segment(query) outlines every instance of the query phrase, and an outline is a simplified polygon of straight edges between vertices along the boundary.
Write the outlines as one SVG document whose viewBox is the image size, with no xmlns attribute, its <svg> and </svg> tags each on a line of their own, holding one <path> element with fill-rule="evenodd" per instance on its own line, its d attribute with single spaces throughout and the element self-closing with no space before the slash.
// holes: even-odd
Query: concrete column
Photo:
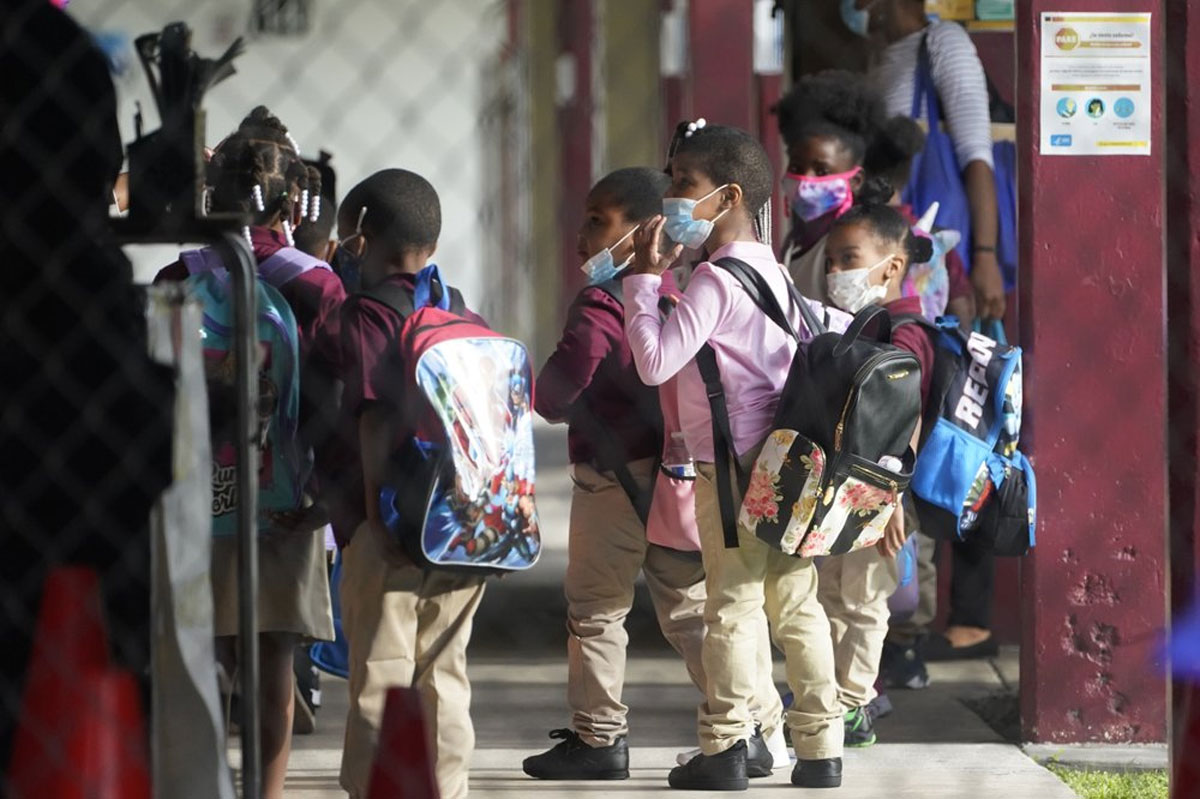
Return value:
<svg viewBox="0 0 1200 799">
<path fill-rule="evenodd" d="M 1046 742 L 1136 742 L 1165 740 L 1165 683 L 1154 653 L 1163 623 L 1166 564 L 1167 430 L 1164 234 L 1165 141 L 1163 79 L 1164 3 L 1157 0 L 1018 0 L 1017 16 L 1021 271 L 1020 307 L 1021 341 L 1025 348 L 1025 443 L 1032 453 L 1039 480 L 1039 542 L 1024 564 L 1021 694 L 1024 739 Z M 1042 11 L 1154 12 L 1153 156 L 1071 157 L 1039 155 L 1040 15 Z"/>
</svg>

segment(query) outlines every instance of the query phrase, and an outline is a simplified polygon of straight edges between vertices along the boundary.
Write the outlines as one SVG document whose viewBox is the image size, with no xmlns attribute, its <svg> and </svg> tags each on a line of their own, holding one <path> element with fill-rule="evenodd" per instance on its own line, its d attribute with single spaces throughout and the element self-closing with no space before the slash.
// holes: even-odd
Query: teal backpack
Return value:
<svg viewBox="0 0 1200 799">
<path fill-rule="evenodd" d="M 268 513 L 300 508 L 303 488 L 311 469 L 311 459 L 297 438 L 299 406 L 299 362 L 297 325 L 290 307 L 278 290 L 259 279 L 256 283 L 257 303 L 258 375 L 259 531 L 269 529 Z M 213 533 L 218 536 L 235 534 L 237 518 L 237 478 L 235 450 L 237 396 L 235 385 L 232 289 L 230 276 L 223 270 L 194 273 L 185 283 L 203 306 L 202 340 L 208 396 L 212 447 Z"/>
</svg>

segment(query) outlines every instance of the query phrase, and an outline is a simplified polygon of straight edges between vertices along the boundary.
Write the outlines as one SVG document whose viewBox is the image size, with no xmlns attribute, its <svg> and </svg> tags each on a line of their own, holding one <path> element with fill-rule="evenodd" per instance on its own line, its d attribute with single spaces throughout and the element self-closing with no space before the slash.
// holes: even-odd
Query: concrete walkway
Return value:
<svg viewBox="0 0 1200 799">
<path fill-rule="evenodd" d="M 530 572 L 492 583 L 478 618 L 469 656 L 477 743 L 472 772 L 472 797 L 580 797 L 691 796 L 708 795 L 670 791 L 665 778 L 677 752 L 696 746 L 695 715 L 700 696 L 689 681 L 681 662 L 660 638 L 643 586 L 629 621 L 631 652 L 624 699 L 630 707 L 632 779 L 617 783 L 550 783 L 531 780 L 521 772 L 522 759 L 550 747 L 547 731 L 567 725 L 564 613 L 561 585 L 566 559 L 566 523 L 570 484 L 565 467 L 565 438 L 560 429 L 538 428 L 538 501 L 546 547 L 543 562 Z M 1075 796 L 1065 784 L 1000 737 L 962 703 L 1014 687 L 1018 668 L 1015 650 L 1006 650 L 994 661 L 931 665 L 931 688 L 890 694 L 897 711 L 878 723 L 879 745 L 846 753 L 844 788 L 828 795 L 848 799 L 887 797 L 1006 799 L 1013 797 L 1064 799 Z M 296 799 L 331 799 L 344 796 L 336 784 L 347 699 L 344 681 L 323 677 L 323 706 L 318 713 L 316 734 L 295 738 L 287 795 Z M 747 797 L 777 796 L 789 783 L 790 767 L 778 769 L 774 777 L 753 782 Z M 777 684 L 784 685 L 781 664 L 777 664 Z"/>
</svg>

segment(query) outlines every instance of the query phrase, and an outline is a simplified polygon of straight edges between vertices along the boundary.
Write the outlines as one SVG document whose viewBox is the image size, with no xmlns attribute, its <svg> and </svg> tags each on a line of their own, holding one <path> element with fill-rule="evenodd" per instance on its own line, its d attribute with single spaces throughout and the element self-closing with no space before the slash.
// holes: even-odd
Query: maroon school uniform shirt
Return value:
<svg viewBox="0 0 1200 799">
<path fill-rule="evenodd" d="M 397 359 L 399 334 L 404 321 L 400 314 L 387 305 L 361 294 L 354 294 L 346 301 L 341 311 L 341 357 L 344 386 L 340 430 L 345 455 L 341 467 L 344 500 L 332 509 L 334 530 L 339 546 L 345 547 L 357 527 L 366 519 L 363 473 L 358 435 L 358 419 L 366 408 L 374 404 L 382 404 L 394 410 L 398 409 L 400 399 L 396 395 L 396 387 L 403 384 L 402 366 Z M 392 274 L 383 281 L 398 283 L 411 293 L 416 284 L 413 274 Z M 477 324 L 488 326 L 481 316 L 468 309 L 462 316 Z"/>
<path fill-rule="evenodd" d="M 919 363 L 921 371 L 921 409 L 923 417 L 928 400 L 933 373 L 935 352 L 931 333 L 920 324 L 907 324 L 894 328 L 891 340 L 892 344 L 913 354 Z M 883 305 L 895 321 L 898 316 L 922 316 L 922 305 L 919 297 L 903 297 Z"/>
<path fill-rule="evenodd" d="M 316 363 L 334 374 L 338 373 L 340 352 L 338 327 L 340 322 L 340 309 L 347 296 L 340 279 L 330 270 L 316 268 L 308 270 L 278 288 L 296 317 L 302 365 Z M 288 245 L 283 234 L 266 228 L 252 227 L 250 231 L 256 263 L 261 263 Z M 160 270 L 153 282 L 171 281 L 181 282 L 190 277 L 187 269 L 180 260 Z"/>
<path fill-rule="evenodd" d="M 578 418 L 580 414 L 589 411 L 601 430 L 613 437 L 629 461 L 657 456 L 662 446 L 657 389 L 645 386 L 638 376 L 624 331 L 624 310 L 622 304 L 599 288 L 587 287 L 580 292 L 570 309 L 561 341 L 538 375 L 535 393 L 535 410 L 549 421 L 568 421 L 568 450 L 571 463 L 596 463 L 598 455 Z M 675 283 L 670 271 L 663 274 L 662 294 L 675 293 Z"/>
</svg>

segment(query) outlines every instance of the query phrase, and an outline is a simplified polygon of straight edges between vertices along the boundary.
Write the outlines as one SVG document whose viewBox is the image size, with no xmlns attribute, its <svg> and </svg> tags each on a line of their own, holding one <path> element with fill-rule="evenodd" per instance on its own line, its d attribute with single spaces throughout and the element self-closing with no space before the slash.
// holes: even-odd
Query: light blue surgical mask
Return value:
<svg viewBox="0 0 1200 799">
<path fill-rule="evenodd" d="M 612 279 L 618 274 L 632 261 L 633 253 L 619 265 L 614 263 L 612 251 L 640 228 L 639 224 L 620 237 L 616 242 L 592 256 L 581 266 L 581 270 L 588 276 L 588 285 L 592 286 L 607 282 Z"/>
<path fill-rule="evenodd" d="M 722 210 L 713 220 L 697 219 L 693 215 L 698 204 L 703 202 L 728 186 L 730 184 L 724 184 L 703 197 L 698 199 L 669 197 L 663 199 L 664 230 L 671 239 L 689 249 L 695 249 L 703 245 L 711 233 L 715 222 L 730 209 Z"/>
<path fill-rule="evenodd" d="M 856 0 L 841 0 L 841 16 L 846 27 L 852 32 L 864 38 L 868 37 L 870 13 L 868 9 L 859 10 L 856 6 Z"/>
</svg>

